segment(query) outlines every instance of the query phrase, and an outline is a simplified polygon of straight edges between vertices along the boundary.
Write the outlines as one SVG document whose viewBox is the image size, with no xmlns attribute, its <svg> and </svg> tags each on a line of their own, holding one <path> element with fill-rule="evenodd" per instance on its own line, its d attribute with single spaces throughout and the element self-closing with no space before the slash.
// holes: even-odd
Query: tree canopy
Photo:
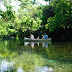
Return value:
<svg viewBox="0 0 72 72">
<path fill-rule="evenodd" d="M 72 10 L 71 12 L 72 5 L 71 7 L 72 1 L 70 0 L 46 0 L 44 1 L 49 2 L 49 5 L 41 5 L 43 4 L 37 5 L 36 0 L 17 0 L 16 4 L 17 3 L 19 2 L 18 6 L 17 4 L 18 9 L 14 9 L 14 6 L 12 5 L 10 0 L 6 1 L 7 0 L 3 0 L 3 4 L 6 9 L 7 10 L 2 10 L 0 6 L 0 18 L 1 16 L 0 21 L 0 37 L 4 37 L 15 36 L 15 37 L 17 36 L 21 37 L 25 36 L 26 31 L 27 32 L 31 33 L 32 31 L 33 33 L 38 32 L 39 35 L 39 32 L 48 32 L 48 34 L 51 32 L 53 32 L 58 29 L 63 28 L 63 29 L 72 27 L 72 14 L 71 16 Z"/>
</svg>

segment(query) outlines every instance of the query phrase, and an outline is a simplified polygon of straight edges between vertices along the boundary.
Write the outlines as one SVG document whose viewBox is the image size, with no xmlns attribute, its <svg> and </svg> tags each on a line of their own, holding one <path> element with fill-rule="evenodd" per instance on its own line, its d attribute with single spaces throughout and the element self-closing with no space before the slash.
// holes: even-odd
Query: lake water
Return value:
<svg viewBox="0 0 72 72">
<path fill-rule="evenodd" d="M 24 42 L 24 40 L 0 40 L 0 72 L 72 72 L 72 42 L 60 42 L 56 43 L 46 42 Z"/>
</svg>

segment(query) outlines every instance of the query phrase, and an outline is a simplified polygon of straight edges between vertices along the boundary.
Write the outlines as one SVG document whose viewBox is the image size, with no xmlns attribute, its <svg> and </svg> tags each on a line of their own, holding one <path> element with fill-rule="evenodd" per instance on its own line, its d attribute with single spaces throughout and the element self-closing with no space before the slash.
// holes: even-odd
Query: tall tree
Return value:
<svg viewBox="0 0 72 72">
<path fill-rule="evenodd" d="M 48 22 L 46 26 L 48 26 L 48 27 L 50 30 L 51 31 L 53 31 L 58 28 L 63 27 L 63 28 L 67 27 L 67 25 L 71 26 L 71 6 L 70 2 L 68 3 L 67 1 L 61 0 L 63 1 L 57 0 L 59 1 L 55 1 L 54 7 L 53 5 L 55 12 L 54 10 L 55 14 L 53 18 L 48 18 Z M 50 19 L 51 19 L 51 20 L 50 21 Z M 47 28 L 47 27 L 46 27 L 46 28 Z"/>
</svg>

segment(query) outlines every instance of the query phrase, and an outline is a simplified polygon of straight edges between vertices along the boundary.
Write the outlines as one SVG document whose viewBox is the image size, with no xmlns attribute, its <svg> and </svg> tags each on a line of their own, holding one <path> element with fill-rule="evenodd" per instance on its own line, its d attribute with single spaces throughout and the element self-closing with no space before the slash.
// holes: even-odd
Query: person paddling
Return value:
<svg viewBox="0 0 72 72">
<path fill-rule="evenodd" d="M 48 39 L 48 35 L 45 33 L 42 39 Z"/>
</svg>

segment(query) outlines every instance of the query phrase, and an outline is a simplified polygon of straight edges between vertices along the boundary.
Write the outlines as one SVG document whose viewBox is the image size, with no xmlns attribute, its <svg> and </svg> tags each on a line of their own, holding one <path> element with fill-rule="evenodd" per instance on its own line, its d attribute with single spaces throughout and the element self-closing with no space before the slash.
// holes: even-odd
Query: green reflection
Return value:
<svg viewBox="0 0 72 72">
<path fill-rule="evenodd" d="M 48 70 L 51 70 L 55 72 L 68 72 L 72 71 L 72 56 L 71 58 L 72 52 L 72 48 L 71 50 L 72 46 L 72 43 L 56 43 L 48 44 L 48 47 L 44 47 L 43 44 L 44 43 L 41 43 L 37 44 L 39 43 L 34 43 L 34 47 L 32 49 L 31 44 L 30 42 L 29 44 L 25 46 L 23 40 L 17 40 L 19 41 L 13 40 L 5 40 L 3 41 L 4 40 L 0 41 L 0 65 L 1 65 L 3 60 L 6 59 L 6 61 L 11 62 L 13 63 L 12 68 L 13 66 L 12 72 L 17 72 L 19 68 L 22 68 L 24 72 L 30 71 L 31 72 L 36 72 L 36 67 L 44 67 L 44 66 L 48 67 Z M 49 68 L 50 67 L 52 68 Z"/>
</svg>

